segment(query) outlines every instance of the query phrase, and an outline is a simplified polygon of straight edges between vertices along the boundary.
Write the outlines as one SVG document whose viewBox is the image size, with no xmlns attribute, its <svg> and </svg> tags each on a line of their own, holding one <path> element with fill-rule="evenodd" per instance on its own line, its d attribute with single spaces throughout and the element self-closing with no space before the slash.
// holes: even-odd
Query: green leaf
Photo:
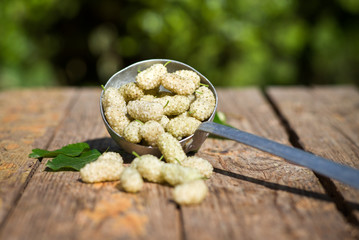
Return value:
<svg viewBox="0 0 359 240">
<path fill-rule="evenodd" d="M 41 149 L 33 149 L 31 154 L 30 152 L 29 157 L 32 158 L 50 158 L 55 157 L 61 154 L 63 155 L 75 157 L 73 156 L 79 156 L 81 153 L 90 149 L 89 145 L 86 143 L 76 143 L 74 144 L 70 144 L 63 147 L 63 148 L 52 151 L 49 151 Z"/>
<path fill-rule="evenodd" d="M 215 114 L 213 121 L 213 122 L 223 125 L 234 128 L 234 127 L 226 123 L 226 117 L 224 113 L 219 111 L 218 110 Z M 224 139 L 226 138 L 220 137 L 212 134 L 211 133 L 209 137 L 219 139 Z"/>
<path fill-rule="evenodd" d="M 78 171 L 88 163 L 89 163 L 96 160 L 101 154 L 98 150 L 94 149 L 83 152 L 80 156 L 72 157 L 74 156 L 69 156 L 62 154 L 60 154 L 52 160 L 47 162 L 46 166 L 51 169 L 55 171 L 58 171 L 62 169 L 69 169 L 76 170 Z"/>
<path fill-rule="evenodd" d="M 32 158 L 40 158 L 46 156 L 46 157 L 50 155 L 50 151 L 45 150 L 41 149 L 34 149 L 33 148 L 32 153 L 29 154 L 29 157 Z"/>
<path fill-rule="evenodd" d="M 224 113 L 219 111 L 218 110 L 215 114 L 213 121 L 213 122 L 223 125 L 231 127 L 234 127 L 226 123 L 226 117 Z"/>
</svg>

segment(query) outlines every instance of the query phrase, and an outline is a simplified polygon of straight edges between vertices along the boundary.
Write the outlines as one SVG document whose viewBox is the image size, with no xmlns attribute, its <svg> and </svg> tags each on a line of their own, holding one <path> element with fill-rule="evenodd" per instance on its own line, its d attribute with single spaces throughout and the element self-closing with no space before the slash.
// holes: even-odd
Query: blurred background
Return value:
<svg viewBox="0 0 359 240">
<path fill-rule="evenodd" d="M 0 89 L 40 86 L 98 86 L 105 83 L 109 77 L 119 70 L 137 61 L 154 58 L 166 58 L 181 61 L 190 65 L 198 70 L 217 86 L 258 86 L 299 84 L 304 85 L 327 84 L 359 84 L 359 0 L 298 1 L 290 0 L 136 0 L 131 1 L 107 0 L 98 1 L 90 0 L 0 0 Z"/>
</svg>

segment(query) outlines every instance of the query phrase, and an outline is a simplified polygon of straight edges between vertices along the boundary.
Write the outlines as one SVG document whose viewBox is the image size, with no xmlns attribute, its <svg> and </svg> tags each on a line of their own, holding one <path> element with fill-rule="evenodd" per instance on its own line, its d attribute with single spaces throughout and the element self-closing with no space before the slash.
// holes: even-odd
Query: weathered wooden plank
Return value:
<svg viewBox="0 0 359 240">
<path fill-rule="evenodd" d="M 31 172 L 38 163 L 36 159 L 29 159 L 28 156 L 32 148 L 41 147 L 46 147 L 50 138 L 51 138 L 56 127 L 63 118 L 69 103 L 73 96 L 74 91 L 70 88 L 65 91 L 58 89 L 44 89 L 40 90 L 17 90 L 0 92 L 0 189 L 0 226 L 17 200 L 27 182 L 28 177 Z"/>
<path fill-rule="evenodd" d="M 210 189 L 210 194 L 203 204 L 197 207 L 181 207 L 183 218 L 186 239 L 338 239 L 343 238 L 354 239 L 357 234 L 345 220 L 325 193 L 317 179 L 311 171 L 298 166 L 292 165 L 279 158 L 266 154 L 232 141 L 213 139 L 207 139 L 197 155 L 210 160 L 216 169 L 216 173 L 207 182 Z M 288 137 L 269 105 L 257 90 L 252 89 L 242 90 L 219 90 L 219 109 L 227 115 L 230 124 L 240 129 L 284 143 L 289 144 Z"/>
<path fill-rule="evenodd" d="M 269 91 L 270 96 L 288 121 L 291 128 L 295 131 L 299 138 L 299 143 L 307 150 L 337 162 L 359 169 L 359 148 L 358 144 L 359 140 L 359 93 L 353 86 L 336 86 L 334 87 L 302 88 L 271 88 Z M 347 186 L 334 180 L 336 186 L 346 201 L 347 206 L 350 206 L 352 212 L 356 215 L 357 221 L 359 218 L 359 190 Z M 336 191 L 336 189 L 329 189 L 329 191 Z"/>
<path fill-rule="evenodd" d="M 143 239 L 174 239 L 178 238 L 199 239 L 235 239 L 239 238 L 248 239 L 274 238 L 279 239 L 335 239 L 342 238 L 353 239 L 357 234 L 336 209 L 330 198 L 326 195 L 311 171 L 287 163 L 283 160 L 231 141 L 208 138 L 198 155 L 209 159 L 216 168 L 216 174 L 207 182 L 210 188 L 210 194 L 203 204 L 193 207 L 182 207 L 178 209 L 171 200 L 170 187 L 147 183 L 143 191 L 137 195 L 123 193 L 116 188 L 118 183 L 84 184 L 79 179 L 79 174 L 75 172 L 45 172 L 45 160 L 36 171 L 17 205 L 0 233 L 0 239 L 118 239 L 126 238 Z M 111 150 L 120 151 L 128 162 L 132 157 L 125 154 L 109 139 L 99 115 L 98 104 L 99 90 L 84 89 L 78 92 L 78 98 L 66 119 L 58 129 L 49 149 L 55 149 L 72 142 L 87 141 L 93 147 L 104 151 L 109 145 Z M 220 109 L 227 114 L 230 124 L 247 131 L 288 144 L 288 137 L 271 110 L 258 91 L 250 90 L 220 90 Z"/>
<path fill-rule="evenodd" d="M 95 184 L 86 184 L 80 181 L 78 172 L 50 172 L 45 169 L 45 159 L 36 171 L 21 198 L 17 207 L 6 223 L 1 233 L 0 238 L 5 237 L 12 239 L 123 239 L 127 238 L 140 239 L 177 239 L 181 237 L 180 215 L 176 205 L 169 201 L 170 187 L 146 183 L 143 191 L 138 194 L 128 194 L 120 191 L 117 186 L 119 182 Z M 94 148 L 104 151 L 110 145 L 110 151 L 120 151 L 127 162 L 133 157 L 124 153 L 114 145 L 104 127 L 99 111 L 99 101 L 100 91 L 92 89 L 82 89 L 77 92 L 78 98 L 64 122 L 58 129 L 49 149 L 55 149 L 70 143 L 86 141 Z"/>
</svg>

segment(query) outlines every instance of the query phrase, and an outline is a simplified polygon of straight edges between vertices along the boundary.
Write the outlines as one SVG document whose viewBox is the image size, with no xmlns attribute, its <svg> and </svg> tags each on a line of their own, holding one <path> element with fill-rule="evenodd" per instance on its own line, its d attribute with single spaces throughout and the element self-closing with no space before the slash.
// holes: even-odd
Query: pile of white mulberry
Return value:
<svg viewBox="0 0 359 240">
<path fill-rule="evenodd" d="M 212 165 L 206 160 L 195 156 L 188 158 L 181 146 L 179 140 L 193 134 L 201 123 L 210 117 L 214 110 L 216 101 L 212 92 L 207 86 L 200 83 L 200 77 L 194 71 L 186 70 L 181 70 L 171 73 L 167 72 L 166 66 L 161 64 L 155 64 L 137 74 L 136 81 L 124 85 L 119 88 L 110 87 L 105 90 L 102 101 L 105 115 L 108 122 L 114 131 L 125 138 L 129 142 L 158 147 L 162 154 L 165 162 L 155 156 L 149 155 L 136 156 L 129 167 L 123 167 L 123 162 L 120 154 L 110 153 L 104 153 L 97 161 L 87 164 L 80 172 L 83 182 L 93 182 L 119 180 L 124 191 L 131 192 L 137 192 L 141 190 L 144 178 L 148 182 L 165 183 L 175 187 L 173 193 L 174 200 L 179 204 L 198 204 L 205 198 L 208 192 L 204 179 L 210 177 L 213 171 Z M 161 85 L 169 91 L 160 91 Z M 103 161 L 111 157 L 114 161 Z"/>
<path fill-rule="evenodd" d="M 164 132 L 169 132 L 179 140 L 193 134 L 201 122 L 209 118 L 213 112 L 215 107 L 215 98 L 211 90 L 205 85 L 201 85 L 199 75 L 193 71 L 189 70 L 179 70 L 172 73 L 168 73 L 166 67 L 162 64 L 155 64 L 137 74 L 136 82 L 127 83 L 119 88 L 110 87 L 105 90 L 102 101 L 105 116 L 112 129 L 128 141 L 134 143 L 140 143 L 146 145 L 156 146 L 158 137 Z M 160 91 L 161 85 L 169 91 Z"/>
</svg>

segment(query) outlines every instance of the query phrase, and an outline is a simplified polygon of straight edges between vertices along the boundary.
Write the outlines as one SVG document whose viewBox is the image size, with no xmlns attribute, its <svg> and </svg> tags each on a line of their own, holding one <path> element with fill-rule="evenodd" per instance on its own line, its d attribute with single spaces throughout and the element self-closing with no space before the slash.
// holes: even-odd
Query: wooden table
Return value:
<svg viewBox="0 0 359 240">
<path fill-rule="evenodd" d="M 146 182 L 140 194 L 129 194 L 118 190 L 118 181 L 96 184 L 85 184 L 79 180 L 79 173 L 70 171 L 54 172 L 47 171 L 45 167 L 47 159 L 40 161 L 28 158 L 32 148 L 56 149 L 68 144 L 87 141 L 91 147 L 104 151 L 109 147 L 111 151 L 121 152 L 127 164 L 134 157 L 123 152 L 110 138 L 106 131 L 99 112 L 100 88 L 51 88 L 2 91 L 0 95 L 0 239 L 62 239 L 257 239 L 357 239 L 359 235 L 359 191 L 338 182 L 316 174 L 309 170 L 286 162 L 282 159 L 232 141 L 213 138 L 207 139 L 197 155 L 209 160 L 213 164 L 215 173 L 207 182 L 210 194 L 200 206 L 180 207 L 173 202 L 170 187 Z M 238 128 L 285 144 L 292 145 L 359 169 L 359 92 L 354 86 L 318 87 L 273 87 L 262 91 L 256 88 L 219 89 L 219 110 L 227 115 L 228 123 Z"/>
</svg>

